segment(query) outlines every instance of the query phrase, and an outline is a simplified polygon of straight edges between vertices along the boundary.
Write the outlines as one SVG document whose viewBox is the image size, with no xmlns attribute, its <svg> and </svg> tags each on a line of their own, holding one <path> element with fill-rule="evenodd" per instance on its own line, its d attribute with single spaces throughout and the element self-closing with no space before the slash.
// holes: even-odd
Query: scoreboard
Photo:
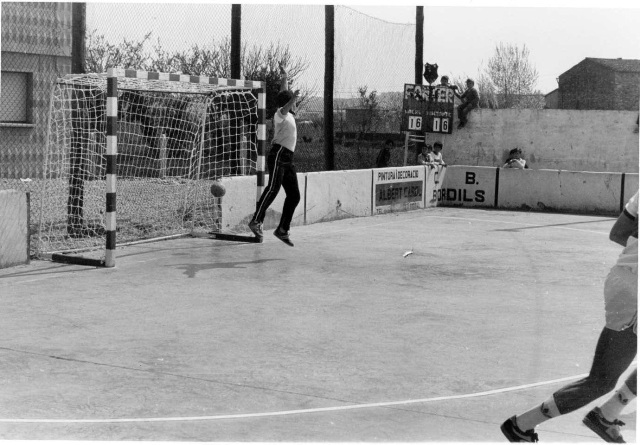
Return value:
<svg viewBox="0 0 640 445">
<path fill-rule="evenodd" d="M 403 95 L 402 124 L 401 131 L 411 131 L 427 133 L 433 133 L 452 134 L 452 128 L 455 96 L 453 88 L 441 85 L 433 86 L 425 85 L 405 84 Z"/>
</svg>

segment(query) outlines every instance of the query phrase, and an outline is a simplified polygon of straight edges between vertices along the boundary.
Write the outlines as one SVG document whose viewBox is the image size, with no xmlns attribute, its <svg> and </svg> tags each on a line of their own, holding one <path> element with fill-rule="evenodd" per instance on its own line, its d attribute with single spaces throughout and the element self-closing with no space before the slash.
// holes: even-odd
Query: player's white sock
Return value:
<svg viewBox="0 0 640 445">
<path fill-rule="evenodd" d="M 618 418 L 625 406 L 627 406 L 636 396 L 625 383 L 625 384 L 616 391 L 611 398 L 604 403 L 600 408 L 604 417 L 608 420 L 612 421 Z"/>
<path fill-rule="evenodd" d="M 531 409 L 516 417 L 516 424 L 520 430 L 525 431 L 533 429 L 538 425 L 549 419 L 561 415 L 552 396 L 551 398 L 539 405 L 534 406 Z"/>
</svg>

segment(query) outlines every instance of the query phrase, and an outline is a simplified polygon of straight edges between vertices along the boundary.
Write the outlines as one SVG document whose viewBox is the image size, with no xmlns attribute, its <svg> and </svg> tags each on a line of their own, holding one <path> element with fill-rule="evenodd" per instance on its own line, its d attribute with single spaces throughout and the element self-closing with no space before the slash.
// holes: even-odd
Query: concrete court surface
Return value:
<svg viewBox="0 0 640 445">
<path fill-rule="evenodd" d="M 0 440 L 21 440 L 288 442 L 506 442 L 498 427 L 504 419 L 545 400 L 554 390 L 588 372 L 604 318 L 602 295 L 603 282 L 621 249 L 607 238 L 615 217 L 462 209 L 432 209 L 351 219 L 292 228 L 293 249 L 266 232 L 262 245 L 188 238 L 118 248 L 117 268 L 103 269 L 39 261 L 0 271 Z M 602 442 L 580 422 L 591 406 L 542 424 L 538 430 L 541 442 Z M 636 403 L 623 414 L 625 439 L 636 441 Z"/>
</svg>

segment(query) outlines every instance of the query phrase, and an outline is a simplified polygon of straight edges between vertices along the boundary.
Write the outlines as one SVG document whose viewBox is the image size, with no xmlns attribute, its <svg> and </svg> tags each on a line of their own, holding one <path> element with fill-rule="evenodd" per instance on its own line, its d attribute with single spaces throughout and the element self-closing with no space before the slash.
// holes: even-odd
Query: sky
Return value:
<svg viewBox="0 0 640 445">
<path fill-rule="evenodd" d="M 529 62 L 538 70 L 537 89 L 545 94 L 557 88 L 557 77 L 587 57 L 640 59 L 640 4 L 626 0 L 532 1 L 449 0 L 445 1 L 424 0 L 424 46 L 423 63 L 438 63 L 440 75 L 447 74 L 453 78 L 477 77 L 494 53 L 496 46 L 502 43 L 529 49 Z M 375 85 L 381 91 L 402 90 L 403 83 L 414 83 L 415 32 L 393 24 L 415 24 L 416 14 L 415 2 L 397 0 L 391 2 L 350 0 L 340 4 L 358 12 L 363 17 L 340 17 L 342 29 L 348 29 L 351 34 L 336 37 L 342 59 L 337 61 L 343 90 L 351 95 L 359 84 Z M 159 34 L 169 29 L 171 24 L 182 21 L 179 36 L 205 43 L 215 31 L 229 35 L 226 13 L 214 27 L 211 18 L 200 17 L 188 3 L 175 0 L 165 0 L 152 3 L 185 3 L 179 18 L 174 13 L 146 14 L 137 12 L 121 3 L 95 2 L 87 8 L 88 28 L 99 26 L 102 30 L 112 25 L 120 30 L 127 29 L 130 36 L 151 26 Z M 309 4 L 309 16 L 297 19 L 293 27 L 287 24 L 283 30 L 272 18 L 263 23 L 251 17 L 251 7 L 242 7 L 243 38 L 269 40 L 275 37 L 266 37 L 269 31 L 275 31 L 276 40 L 286 36 L 296 52 L 312 60 L 308 73 L 315 75 L 312 88 L 321 89 L 324 66 L 323 28 L 324 24 L 322 2 Z M 242 5 L 301 5 L 303 0 L 258 1 L 248 0 Z M 350 47 L 355 39 L 361 39 L 368 52 Z M 386 71 L 385 80 L 374 77 Z M 231 4 L 209 0 L 208 3 Z M 258 33 L 260 37 L 250 36 L 251 32 Z M 97 8 L 102 8 L 102 12 L 92 12 Z"/>
<path fill-rule="evenodd" d="M 518 2 L 510 1 L 468 1 L 424 2 L 424 62 L 438 63 L 439 70 L 465 77 L 476 77 L 480 67 L 484 67 L 495 51 L 495 47 L 502 42 L 527 47 L 530 55 L 529 59 L 539 72 L 538 87 L 545 94 L 557 88 L 557 77 L 586 58 L 613 58 L 640 59 L 640 2 L 620 1 L 583 1 L 575 2 L 558 0 L 551 2 L 542 0 L 534 2 L 523 0 Z M 386 21 L 416 24 L 416 7 L 406 2 L 390 6 L 382 2 L 357 2 L 344 4 L 366 14 Z M 447 36 L 447 44 L 440 44 L 441 36 Z"/>
</svg>

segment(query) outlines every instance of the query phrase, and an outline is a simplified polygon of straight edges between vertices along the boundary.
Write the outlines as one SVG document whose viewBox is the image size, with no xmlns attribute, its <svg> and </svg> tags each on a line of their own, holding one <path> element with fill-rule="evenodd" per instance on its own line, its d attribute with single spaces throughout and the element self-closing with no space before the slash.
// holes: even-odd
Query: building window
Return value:
<svg viewBox="0 0 640 445">
<path fill-rule="evenodd" d="M 31 123 L 32 77 L 32 73 L 21 72 L 1 71 L 1 83 L 0 118 L 0 122 L 7 123 Z"/>
</svg>

